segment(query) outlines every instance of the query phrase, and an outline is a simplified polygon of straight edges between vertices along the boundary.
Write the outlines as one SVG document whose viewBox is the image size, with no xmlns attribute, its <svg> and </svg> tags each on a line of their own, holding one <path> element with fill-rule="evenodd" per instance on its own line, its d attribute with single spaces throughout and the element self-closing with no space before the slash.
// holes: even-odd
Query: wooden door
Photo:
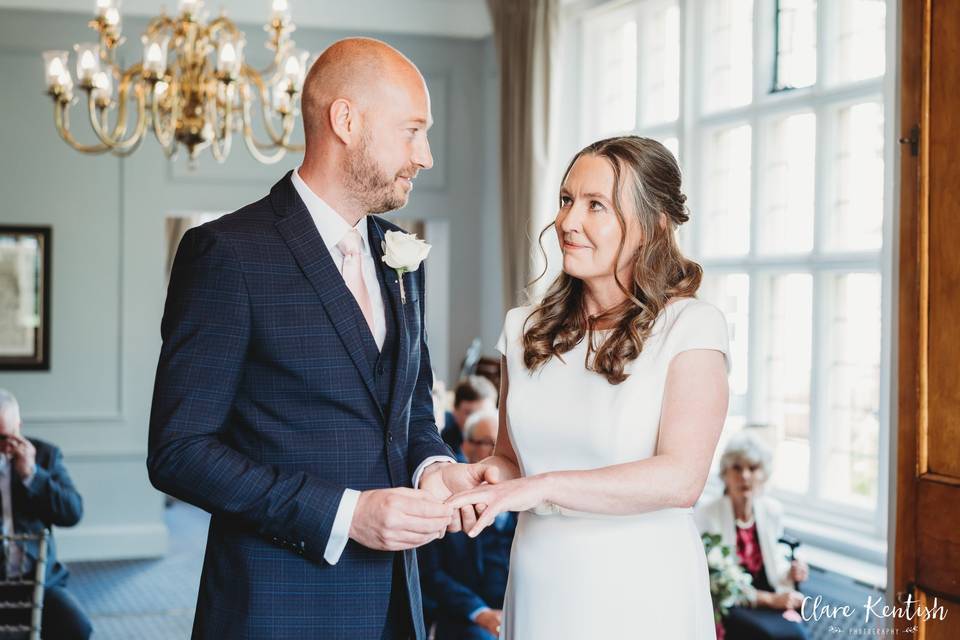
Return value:
<svg viewBox="0 0 960 640">
<path fill-rule="evenodd" d="M 960 3 L 955 0 L 902 0 L 901 61 L 899 294 L 899 342 L 897 502 L 893 589 L 902 604 L 909 594 L 922 607 L 942 606 L 945 619 L 896 619 L 896 627 L 903 633 L 917 625 L 915 638 L 960 639 Z"/>
</svg>

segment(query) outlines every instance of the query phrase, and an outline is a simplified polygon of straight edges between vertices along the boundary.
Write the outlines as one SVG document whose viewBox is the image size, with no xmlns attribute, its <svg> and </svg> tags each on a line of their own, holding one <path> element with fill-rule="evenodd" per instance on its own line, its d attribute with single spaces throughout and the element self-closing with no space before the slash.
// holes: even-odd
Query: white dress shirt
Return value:
<svg viewBox="0 0 960 640">
<path fill-rule="evenodd" d="M 342 275 L 344 257 L 336 245 L 351 229 L 347 221 L 315 193 L 310 188 L 300 176 L 299 169 L 292 172 L 291 179 L 294 187 L 307 208 L 335 264 Z M 382 349 L 386 333 L 385 307 L 377 273 L 377 268 L 369 244 L 367 219 L 364 215 L 353 228 L 359 232 L 363 241 L 362 254 L 362 275 L 370 297 L 374 322 L 374 336 L 378 349 Z M 349 530 L 360 493 L 356 490 L 347 488 L 342 495 L 324 554 L 324 559 L 331 564 L 337 564 L 349 538 Z M 423 461 L 415 471 L 412 486 L 417 487 L 424 469 L 432 463 L 443 461 L 456 462 L 452 458 L 445 456 L 432 456 Z"/>
</svg>

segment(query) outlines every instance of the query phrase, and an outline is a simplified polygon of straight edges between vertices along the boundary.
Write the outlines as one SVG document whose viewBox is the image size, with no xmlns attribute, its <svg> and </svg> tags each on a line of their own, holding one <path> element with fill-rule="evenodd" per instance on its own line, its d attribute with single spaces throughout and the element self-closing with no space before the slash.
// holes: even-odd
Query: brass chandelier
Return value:
<svg viewBox="0 0 960 640">
<path fill-rule="evenodd" d="M 161 15 L 151 19 L 142 37 L 143 59 L 123 70 L 117 63 L 117 48 L 126 40 L 121 36 L 119 0 L 96 0 L 97 15 L 88 25 L 99 33 L 99 42 L 75 44 L 77 84 L 84 94 L 90 123 L 99 143 L 80 144 L 70 131 L 69 110 L 76 101 L 67 51 L 47 51 L 43 53 L 47 91 L 54 101 L 54 121 L 60 136 L 74 149 L 89 154 L 112 153 L 119 156 L 132 155 L 151 129 L 167 157 L 173 158 L 182 144 L 192 164 L 207 146 L 219 163 L 229 156 L 233 132 L 240 134 L 250 153 L 261 163 L 277 163 L 287 151 L 302 152 L 304 146 L 290 143 L 297 117 L 299 100 L 308 66 L 308 52 L 295 48 L 289 33 L 294 31 L 287 0 L 272 0 L 271 17 L 265 28 L 269 36 L 265 46 L 274 52 L 269 68 L 257 71 L 243 61 L 244 35 L 224 14 L 206 23 L 202 0 L 180 0 L 178 16 Z M 258 101 L 267 141 L 256 139 L 251 115 L 254 103 Z M 111 111 L 116 113 L 113 126 L 109 124 Z"/>
</svg>

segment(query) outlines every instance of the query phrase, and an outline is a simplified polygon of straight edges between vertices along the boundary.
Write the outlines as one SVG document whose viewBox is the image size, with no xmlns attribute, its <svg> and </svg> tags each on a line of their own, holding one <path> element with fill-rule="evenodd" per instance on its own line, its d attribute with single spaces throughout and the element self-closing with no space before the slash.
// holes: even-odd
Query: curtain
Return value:
<svg viewBox="0 0 960 640">
<path fill-rule="evenodd" d="M 539 250 L 534 251 L 541 221 L 552 210 L 557 177 L 550 175 L 551 162 L 556 150 L 556 119 L 558 108 L 556 97 L 559 81 L 557 67 L 560 56 L 560 0 L 487 0 L 493 25 L 500 70 L 500 124 L 502 248 L 504 302 L 507 309 L 524 302 L 525 287 L 534 276 L 533 270 Z"/>
</svg>

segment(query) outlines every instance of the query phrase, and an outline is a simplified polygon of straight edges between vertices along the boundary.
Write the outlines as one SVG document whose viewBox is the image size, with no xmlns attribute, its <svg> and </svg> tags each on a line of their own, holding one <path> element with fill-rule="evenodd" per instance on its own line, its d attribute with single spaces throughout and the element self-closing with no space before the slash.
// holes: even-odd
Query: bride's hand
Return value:
<svg viewBox="0 0 960 640">
<path fill-rule="evenodd" d="M 482 512 L 476 523 L 467 534 L 471 537 L 476 537 L 483 529 L 492 524 L 498 514 L 509 511 L 519 512 L 531 509 L 544 502 L 546 498 L 546 476 L 533 476 L 492 484 L 487 484 L 455 494 L 446 502 L 457 509 L 469 505 L 485 505 L 482 509 L 478 507 L 477 512 Z"/>
</svg>

